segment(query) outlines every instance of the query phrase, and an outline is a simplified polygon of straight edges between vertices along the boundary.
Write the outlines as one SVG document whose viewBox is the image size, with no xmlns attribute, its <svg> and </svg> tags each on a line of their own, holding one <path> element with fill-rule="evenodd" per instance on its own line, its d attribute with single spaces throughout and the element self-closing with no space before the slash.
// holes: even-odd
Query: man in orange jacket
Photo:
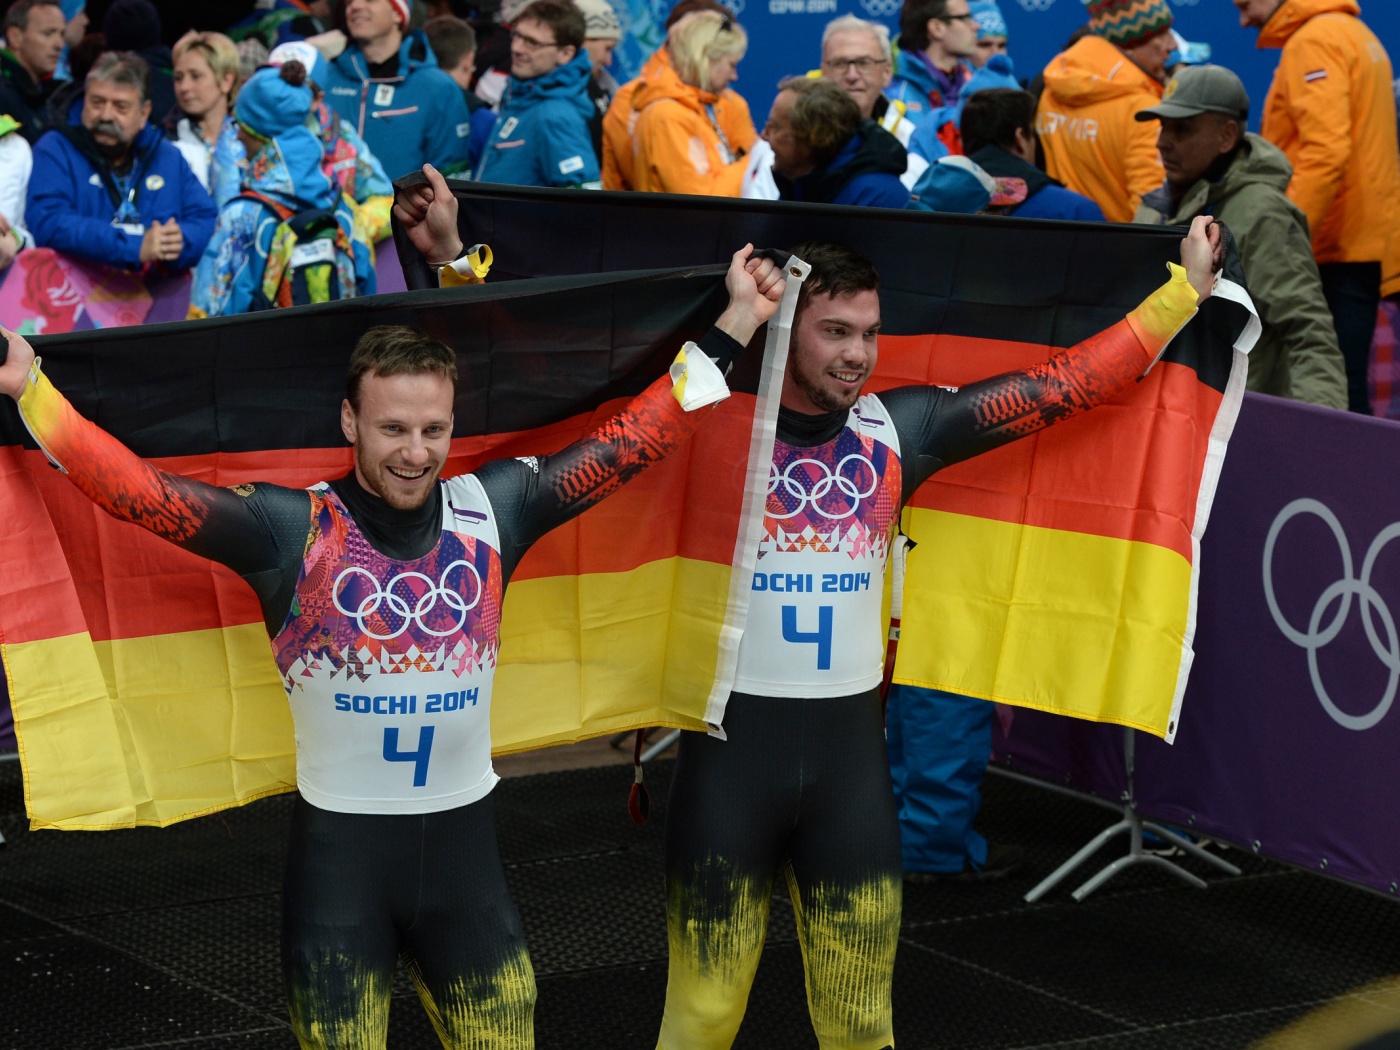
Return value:
<svg viewBox="0 0 1400 1050">
<path fill-rule="evenodd" d="M 1349 408 L 1354 412 L 1371 413 L 1367 384 L 1367 367 L 1379 302 L 1383 260 L 1396 254 L 1395 240 L 1400 237 L 1400 174 L 1392 64 L 1378 38 L 1360 19 L 1357 0 L 1235 0 L 1242 26 L 1259 29 L 1258 47 L 1283 49 L 1262 117 L 1262 135 L 1285 152 L 1295 171 L 1287 194 L 1307 216 L 1313 248 L 1347 368 Z"/>
<path fill-rule="evenodd" d="M 1132 221 L 1143 195 L 1159 188 L 1165 178 L 1152 128 L 1135 121 L 1134 115 L 1161 102 L 1166 62 L 1176 43 L 1170 31 L 1173 17 L 1166 0 L 1088 0 L 1091 33 L 1052 60 L 1044 71 L 1045 87 L 1038 106 L 1036 124 L 1050 176 L 1098 204 L 1109 221 Z"/>
</svg>

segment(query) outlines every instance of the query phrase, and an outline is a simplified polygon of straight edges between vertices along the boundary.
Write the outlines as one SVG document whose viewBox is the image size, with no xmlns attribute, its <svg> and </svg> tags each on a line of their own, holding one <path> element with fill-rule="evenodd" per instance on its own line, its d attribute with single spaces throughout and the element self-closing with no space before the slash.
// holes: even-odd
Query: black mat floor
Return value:
<svg viewBox="0 0 1400 1050">
<path fill-rule="evenodd" d="M 1229 879 L 1188 861 L 1211 885 L 1199 892 L 1149 868 L 1130 869 L 1081 904 L 1068 894 L 1094 867 L 1031 906 L 1021 896 L 1115 817 L 1104 809 L 1024 784 L 989 776 L 981 825 L 993 840 L 1023 843 L 1029 855 L 1024 869 L 1000 884 L 908 886 L 895 981 L 895 1030 L 900 1050 L 1243 1048 L 1333 999 L 1363 1001 L 1357 988 L 1400 972 L 1400 903 L 1232 851 L 1245 874 Z M 277 961 L 278 893 L 290 799 L 279 797 L 168 829 L 94 833 L 32 833 L 25 829 L 18 765 L 0 764 L 0 971 L 0 1048 L 77 1050 L 148 1047 L 258 1050 L 295 1047 L 285 1017 Z M 646 828 L 633 827 L 623 811 L 630 769 L 611 767 L 507 779 L 496 789 L 502 850 L 538 977 L 537 1042 L 543 1050 L 654 1047 L 666 979 L 660 847 L 669 762 L 659 761 L 650 774 L 657 811 Z M 736 1048 L 813 1048 L 790 905 L 776 899 L 769 940 Z M 410 1050 L 438 1045 L 406 979 L 401 978 L 391 1016 L 390 1048 Z"/>
</svg>

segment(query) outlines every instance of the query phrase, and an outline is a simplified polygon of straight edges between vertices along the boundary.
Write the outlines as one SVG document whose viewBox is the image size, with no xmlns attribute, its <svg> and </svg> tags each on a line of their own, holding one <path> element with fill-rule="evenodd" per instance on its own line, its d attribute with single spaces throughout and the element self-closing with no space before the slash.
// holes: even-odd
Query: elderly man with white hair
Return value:
<svg viewBox="0 0 1400 1050">
<path fill-rule="evenodd" d="M 857 104 L 864 119 L 877 121 L 907 148 L 915 127 L 904 115 L 904 104 L 887 99 L 883 93 L 893 74 L 892 50 L 888 28 L 882 24 L 847 14 L 828 23 L 823 33 L 821 68 L 808 76 L 820 75 L 841 87 Z M 778 199 L 779 194 L 772 172 L 774 156 L 766 140 L 760 140 L 753 149 L 743 183 L 743 197 L 759 199 Z M 900 181 L 909 189 L 928 165 L 927 158 L 911 153 L 908 157 L 908 165 Z"/>
</svg>

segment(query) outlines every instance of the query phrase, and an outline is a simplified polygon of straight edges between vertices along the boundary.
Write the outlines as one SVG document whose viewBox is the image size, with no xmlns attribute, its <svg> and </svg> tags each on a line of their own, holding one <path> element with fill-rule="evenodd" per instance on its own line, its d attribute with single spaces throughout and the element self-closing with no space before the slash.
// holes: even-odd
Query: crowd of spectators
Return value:
<svg viewBox="0 0 1400 1050">
<path fill-rule="evenodd" d="M 820 53 L 782 82 L 760 133 L 735 81 L 751 39 L 719 0 L 679 0 L 667 20 L 665 40 L 634 79 L 620 85 L 609 70 L 624 24 L 608 0 L 398 0 L 259 0 L 252 14 L 187 33 L 168 48 L 151 0 L 111 0 L 100 27 L 88 22 L 83 0 L 15 0 L 6 10 L 0 64 L 0 268 L 30 247 L 51 248 L 94 264 L 165 273 L 202 267 L 191 313 L 215 315 L 268 305 L 269 296 L 230 292 L 263 285 L 271 245 L 248 238 L 254 215 L 340 228 L 339 260 L 356 268 L 333 294 L 360 294 L 372 286 L 373 245 L 388 233 L 393 178 L 431 164 L 449 176 L 524 185 L 683 193 L 1095 221 L 1180 223 L 1209 210 L 1232 227 L 1265 327 L 1265 342 L 1251 360 L 1251 388 L 1364 411 L 1366 359 L 1379 298 L 1400 293 L 1400 184 L 1393 71 L 1384 48 L 1360 18 L 1356 0 L 1235 0 L 1242 23 L 1282 55 L 1259 135 L 1245 130 L 1252 107 L 1241 82 L 1176 33 L 1168 0 L 1086 0 L 1087 23 L 1027 86 L 1014 67 L 1015 44 L 995 0 L 904 0 L 895 40 L 885 25 L 844 14 L 825 27 Z M 297 127 L 258 130 L 241 117 L 238 98 L 258 69 L 297 62 Z"/>
</svg>

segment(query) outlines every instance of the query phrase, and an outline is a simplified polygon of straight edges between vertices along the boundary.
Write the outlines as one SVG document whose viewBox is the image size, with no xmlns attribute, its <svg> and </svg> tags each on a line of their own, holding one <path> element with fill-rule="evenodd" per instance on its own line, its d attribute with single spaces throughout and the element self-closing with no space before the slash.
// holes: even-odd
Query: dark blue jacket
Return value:
<svg viewBox="0 0 1400 1050">
<path fill-rule="evenodd" d="M 127 193 L 122 194 L 106 160 L 98 152 L 85 128 L 70 125 L 47 132 L 35 146 L 26 207 L 26 223 L 37 245 L 95 263 L 137 269 L 142 237 L 133 227 L 176 218 L 182 231 L 185 245 L 172 269 L 190 268 L 198 261 L 212 234 L 218 210 L 177 149 L 156 126 L 148 124 L 137 134 Z M 128 199 L 133 228 L 128 230 L 113 224 Z"/>
<path fill-rule="evenodd" d="M 774 170 L 774 178 L 782 200 L 903 209 L 909 199 L 909 191 L 899 179 L 907 165 L 907 152 L 895 137 L 874 121 L 867 121 L 830 163 L 796 179 L 787 179 Z"/>
<path fill-rule="evenodd" d="M 392 180 L 420 169 L 426 161 L 444 169 L 466 164 L 471 123 L 461 88 L 440 69 L 422 31 L 406 34 L 399 50 L 398 76 L 370 80 L 367 62 L 359 47 L 352 43 L 332 62 L 319 58 L 311 77 L 324 89 L 327 103 L 356 129 Z"/>
<path fill-rule="evenodd" d="M 596 110 L 587 90 L 592 68 L 588 53 L 581 49 L 571 61 L 539 77 L 523 80 L 511 77 L 476 174 L 481 181 L 518 185 L 554 187 L 580 186 L 601 187 L 601 173 L 593 147 L 589 123 Z"/>
<path fill-rule="evenodd" d="M 1006 213 L 1018 217 L 1105 222 L 1105 217 L 1099 205 L 1088 198 L 1066 188 L 1039 169 L 997 146 L 985 146 L 969 158 L 994 177 L 1015 177 L 1025 180 L 1028 192 L 1026 200 Z"/>
</svg>

